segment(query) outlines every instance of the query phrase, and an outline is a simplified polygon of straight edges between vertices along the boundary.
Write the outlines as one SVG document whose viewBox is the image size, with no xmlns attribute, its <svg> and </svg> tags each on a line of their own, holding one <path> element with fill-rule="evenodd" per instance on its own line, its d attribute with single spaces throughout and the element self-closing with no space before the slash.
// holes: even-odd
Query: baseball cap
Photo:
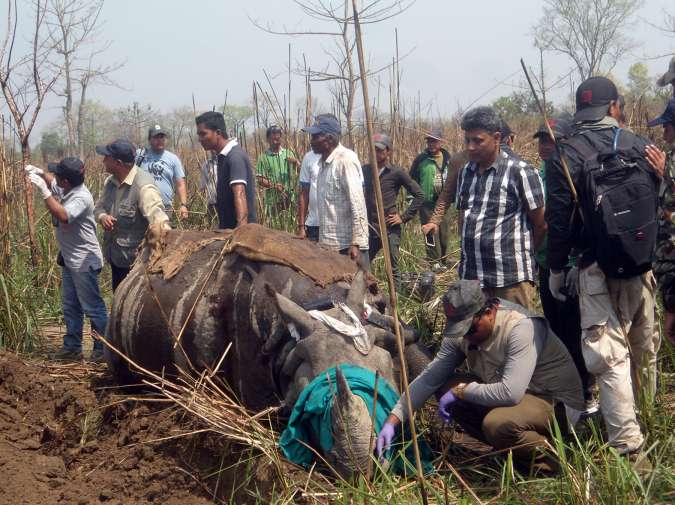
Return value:
<svg viewBox="0 0 675 505">
<path fill-rule="evenodd" d="M 282 129 L 278 125 L 274 124 L 270 126 L 269 126 L 266 131 L 266 135 L 268 138 L 271 134 L 276 133 L 282 133 Z"/>
<path fill-rule="evenodd" d="M 561 116 L 557 118 L 548 119 L 548 124 L 553 132 L 555 139 L 561 139 L 569 136 L 571 129 L 571 116 Z M 537 138 L 541 136 L 549 136 L 549 132 L 545 123 L 541 122 L 538 129 L 534 134 L 533 138 Z"/>
<path fill-rule="evenodd" d="M 425 139 L 427 139 L 431 138 L 431 139 L 443 141 L 443 130 L 440 128 L 435 128 L 425 133 Z"/>
<path fill-rule="evenodd" d="M 657 80 L 657 84 L 659 87 L 663 87 L 675 81 L 675 56 L 673 56 L 669 63 L 668 71 Z"/>
<path fill-rule="evenodd" d="M 105 156 L 109 156 L 117 160 L 127 163 L 135 162 L 135 149 L 132 143 L 124 139 L 118 139 L 104 146 L 98 144 L 95 149 L 97 154 Z"/>
<path fill-rule="evenodd" d="M 444 332 L 444 337 L 461 337 L 465 335 L 471 327 L 474 315 L 484 307 L 486 300 L 480 285 L 480 282 L 476 280 L 460 280 L 451 285 L 443 296 L 443 300 L 447 323 Z"/>
<path fill-rule="evenodd" d="M 668 123 L 672 123 L 675 124 L 675 98 L 671 98 L 668 102 L 664 111 L 660 116 L 653 120 L 648 122 L 647 126 L 651 127 Z"/>
<path fill-rule="evenodd" d="M 618 99 L 618 92 L 616 87 L 612 81 L 604 77 L 599 76 L 589 78 L 580 84 L 576 91 L 576 111 L 574 118 L 574 122 L 594 121 L 598 121 L 607 115 L 608 107 L 611 101 Z"/>
<path fill-rule="evenodd" d="M 383 149 L 391 149 L 392 144 L 390 139 L 388 135 L 382 133 L 378 133 L 373 136 L 373 141 L 376 148 Z"/>
<path fill-rule="evenodd" d="M 60 177 L 69 178 L 73 176 L 82 175 L 84 171 L 84 164 L 80 159 L 72 157 L 67 157 L 56 163 L 48 163 L 48 171 Z"/>
<path fill-rule="evenodd" d="M 334 134 L 341 135 L 341 130 L 339 122 L 336 118 L 330 115 L 317 115 L 313 125 L 302 128 L 302 131 L 311 134 L 316 134 L 320 133 L 327 134 Z"/>
<path fill-rule="evenodd" d="M 165 129 L 163 129 L 160 124 L 155 124 L 149 128 L 148 131 L 148 137 L 151 138 L 159 135 L 163 135 L 168 136 L 168 134 Z"/>
</svg>

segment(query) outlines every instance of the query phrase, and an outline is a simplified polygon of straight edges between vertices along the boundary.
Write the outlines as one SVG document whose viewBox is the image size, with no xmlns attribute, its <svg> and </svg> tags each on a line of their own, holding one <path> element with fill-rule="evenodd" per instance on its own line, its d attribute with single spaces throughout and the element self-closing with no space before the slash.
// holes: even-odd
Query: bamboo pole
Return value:
<svg viewBox="0 0 675 505">
<path fill-rule="evenodd" d="M 527 70 L 523 59 L 521 57 L 520 62 L 526 78 L 533 96 L 536 102 L 548 132 L 555 146 L 557 153 L 562 165 L 564 175 L 566 179 L 574 204 L 578 206 L 578 199 L 575 187 L 570 175 L 569 169 L 565 158 L 562 154 L 557 140 L 549 124 L 545 109 L 542 105 L 535 90 Z"/>
<path fill-rule="evenodd" d="M 404 347 L 397 310 L 397 297 L 391 261 L 389 241 L 387 236 L 382 193 L 379 178 L 373 134 L 373 129 L 368 91 L 367 75 L 365 66 L 363 44 L 356 0 L 352 0 L 353 14 L 364 106 L 365 112 L 369 153 L 373 184 L 376 197 L 379 226 L 387 276 L 393 318 L 402 379 L 409 414 L 408 418 L 413 445 L 418 484 L 424 505 L 428 505 L 428 500 L 421 460 L 410 396 L 407 369 L 404 353 Z"/>
</svg>

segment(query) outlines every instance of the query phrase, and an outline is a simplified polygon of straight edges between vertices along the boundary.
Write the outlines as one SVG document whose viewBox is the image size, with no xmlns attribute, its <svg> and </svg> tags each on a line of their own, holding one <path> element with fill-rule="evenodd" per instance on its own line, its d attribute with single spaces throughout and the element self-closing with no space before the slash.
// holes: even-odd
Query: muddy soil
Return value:
<svg viewBox="0 0 675 505">
<path fill-rule="evenodd" d="M 104 503 L 112 505 L 157 503 L 195 505 L 229 502 L 242 503 L 254 501 L 249 490 L 240 489 L 244 480 L 250 486 L 252 478 L 240 479 L 240 470 L 222 471 L 231 465 L 232 450 L 215 437 L 203 434 L 166 439 L 195 430 L 198 426 L 177 409 L 168 405 L 136 401 L 120 394 L 106 378 L 104 366 L 83 364 L 59 365 L 45 361 L 28 361 L 0 351 L 0 504 L 75 504 L 80 505 Z M 257 464 L 253 471 L 255 494 L 264 496 L 266 486 L 274 485 L 265 464 Z"/>
</svg>

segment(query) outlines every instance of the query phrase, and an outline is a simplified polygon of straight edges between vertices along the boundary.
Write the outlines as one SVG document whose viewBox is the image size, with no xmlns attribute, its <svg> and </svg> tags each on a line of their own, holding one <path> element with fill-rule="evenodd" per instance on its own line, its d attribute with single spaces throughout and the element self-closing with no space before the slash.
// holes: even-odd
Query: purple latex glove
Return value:
<svg viewBox="0 0 675 505">
<path fill-rule="evenodd" d="M 452 405 L 457 401 L 457 398 L 452 391 L 453 390 L 449 390 L 439 399 L 439 407 L 438 411 L 439 415 L 443 420 L 446 424 L 451 422 L 452 418 L 451 409 Z"/>
<path fill-rule="evenodd" d="M 380 460 L 380 462 L 384 462 L 384 451 L 389 449 L 396 430 L 395 426 L 389 422 L 385 422 L 378 435 L 376 443 L 376 449 L 377 455 Z"/>
</svg>

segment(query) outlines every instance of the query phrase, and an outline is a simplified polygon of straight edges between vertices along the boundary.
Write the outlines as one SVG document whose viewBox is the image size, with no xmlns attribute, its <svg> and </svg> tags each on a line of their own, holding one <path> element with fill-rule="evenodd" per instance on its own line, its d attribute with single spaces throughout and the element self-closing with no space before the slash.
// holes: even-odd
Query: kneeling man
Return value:
<svg viewBox="0 0 675 505">
<path fill-rule="evenodd" d="M 432 362 L 410 385 L 411 408 L 416 411 L 435 393 L 439 395 L 439 414 L 446 423 L 454 417 L 468 433 L 498 449 L 513 448 L 514 458 L 526 464 L 532 461 L 532 452 L 544 446 L 553 420 L 555 402 L 561 402 L 575 410 L 582 410 L 584 405 L 581 381 L 573 361 L 564 345 L 550 329 L 545 319 L 530 313 L 520 306 L 499 298 L 486 299 L 478 281 L 463 280 L 453 284 L 443 298 L 447 321 L 441 348 Z M 378 436 L 377 444 L 378 456 L 390 445 L 397 428 L 407 417 L 407 401 L 404 394 L 389 416 Z M 552 470 L 549 459 L 538 450 L 534 462 L 538 470 Z M 470 375 L 457 373 L 456 368 L 465 361 Z"/>
</svg>

